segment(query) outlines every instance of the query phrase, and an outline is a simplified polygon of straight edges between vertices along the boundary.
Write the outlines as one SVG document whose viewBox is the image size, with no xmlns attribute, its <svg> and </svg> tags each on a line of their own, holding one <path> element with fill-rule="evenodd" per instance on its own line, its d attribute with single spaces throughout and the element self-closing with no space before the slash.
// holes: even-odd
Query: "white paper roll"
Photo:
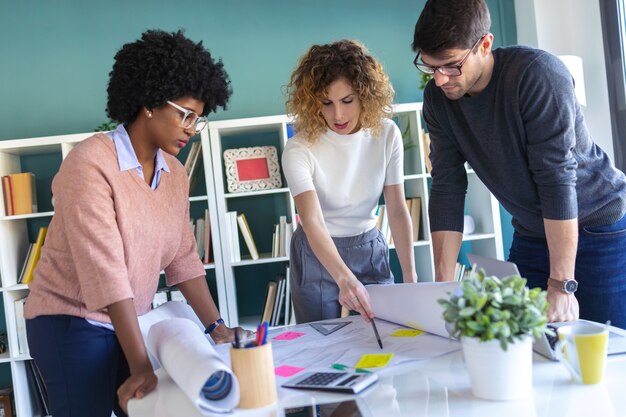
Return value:
<svg viewBox="0 0 626 417">
<path fill-rule="evenodd" d="M 172 379 L 199 410 L 220 413 L 230 412 L 238 405 L 240 396 L 238 381 L 230 369 L 225 365 L 203 333 L 193 321 L 185 318 L 172 318 L 158 322 L 151 327 L 148 334 L 147 345 L 150 352 L 156 357 Z"/>
</svg>

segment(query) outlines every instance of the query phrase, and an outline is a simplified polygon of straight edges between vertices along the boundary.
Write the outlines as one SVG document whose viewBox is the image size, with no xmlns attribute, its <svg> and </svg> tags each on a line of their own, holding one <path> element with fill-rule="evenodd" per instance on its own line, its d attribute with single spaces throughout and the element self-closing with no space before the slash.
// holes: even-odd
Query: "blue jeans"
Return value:
<svg viewBox="0 0 626 417">
<path fill-rule="evenodd" d="M 611 321 L 612 325 L 626 329 L 626 215 L 622 219 L 610 225 L 595 227 L 580 227 L 575 269 L 575 279 L 579 282 L 578 290 L 575 294 L 580 306 L 580 318 L 601 322 Z M 522 276 L 527 278 L 529 288 L 540 287 L 546 290 L 550 269 L 549 254 L 546 240 L 542 238 L 522 237 L 515 231 L 509 256 L 509 260 L 517 265 Z"/>
<path fill-rule="evenodd" d="M 118 405 L 117 388 L 130 376 L 125 357 L 114 332 L 108 329 L 92 325 L 82 318 L 64 315 L 41 316 L 26 321 L 27 334 L 30 353 L 42 374 L 47 389 L 51 414 L 55 417 L 110 417 L 113 410 L 117 416 L 126 416 Z"/>
</svg>

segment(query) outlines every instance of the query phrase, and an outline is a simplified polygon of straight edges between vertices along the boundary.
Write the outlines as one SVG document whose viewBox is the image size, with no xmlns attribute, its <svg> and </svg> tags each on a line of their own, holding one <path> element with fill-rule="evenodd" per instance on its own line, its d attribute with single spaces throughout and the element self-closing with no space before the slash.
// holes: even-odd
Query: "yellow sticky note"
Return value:
<svg viewBox="0 0 626 417">
<path fill-rule="evenodd" d="M 391 334 L 390 336 L 397 337 L 414 337 L 422 334 L 423 332 L 422 330 L 412 329 L 399 329 Z"/>
<path fill-rule="evenodd" d="M 393 356 L 393 352 L 388 354 L 366 354 L 362 356 L 362 357 L 355 366 L 355 368 L 371 368 L 382 367 L 386 366 Z"/>
</svg>

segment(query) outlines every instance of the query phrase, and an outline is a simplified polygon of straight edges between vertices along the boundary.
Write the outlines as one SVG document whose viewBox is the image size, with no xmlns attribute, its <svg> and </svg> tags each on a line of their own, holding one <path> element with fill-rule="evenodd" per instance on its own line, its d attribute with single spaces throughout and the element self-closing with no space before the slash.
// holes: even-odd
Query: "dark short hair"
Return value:
<svg viewBox="0 0 626 417">
<path fill-rule="evenodd" d="M 429 54 L 436 54 L 449 49 L 469 49 L 484 35 L 489 33 L 491 24 L 490 15 L 488 8 L 484 0 L 428 0 L 415 26 L 414 36 L 412 47 L 415 52 L 420 51 Z"/>
<path fill-rule="evenodd" d="M 189 96 L 204 103 L 203 115 L 214 112 L 218 106 L 224 108 L 232 92 L 229 79 L 220 60 L 216 62 L 212 59 L 210 52 L 204 48 L 201 41 L 196 43 L 185 37 L 181 31 L 169 33 L 161 30 L 148 30 L 142 34 L 141 39 L 125 44 L 115 55 L 113 68 L 109 75 L 107 113 L 111 119 L 123 123 L 133 122 L 142 107 L 150 109 L 164 105 L 167 101 Z"/>
</svg>

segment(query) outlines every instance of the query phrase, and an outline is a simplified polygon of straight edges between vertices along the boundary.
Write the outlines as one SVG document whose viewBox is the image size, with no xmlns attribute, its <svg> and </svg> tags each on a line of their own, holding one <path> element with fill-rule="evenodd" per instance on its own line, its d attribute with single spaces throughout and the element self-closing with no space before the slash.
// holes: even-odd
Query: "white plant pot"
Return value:
<svg viewBox="0 0 626 417">
<path fill-rule="evenodd" d="M 527 336 L 521 340 L 508 345 L 507 352 L 503 350 L 497 340 L 482 342 L 477 338 L 462 337 L 461 341 L 466 364 L 471 382 L 472 392 L 476 397 L 488 400 L 506 401 L 526 398 L 532 394 L 532 338 Z"/>
</svg>

